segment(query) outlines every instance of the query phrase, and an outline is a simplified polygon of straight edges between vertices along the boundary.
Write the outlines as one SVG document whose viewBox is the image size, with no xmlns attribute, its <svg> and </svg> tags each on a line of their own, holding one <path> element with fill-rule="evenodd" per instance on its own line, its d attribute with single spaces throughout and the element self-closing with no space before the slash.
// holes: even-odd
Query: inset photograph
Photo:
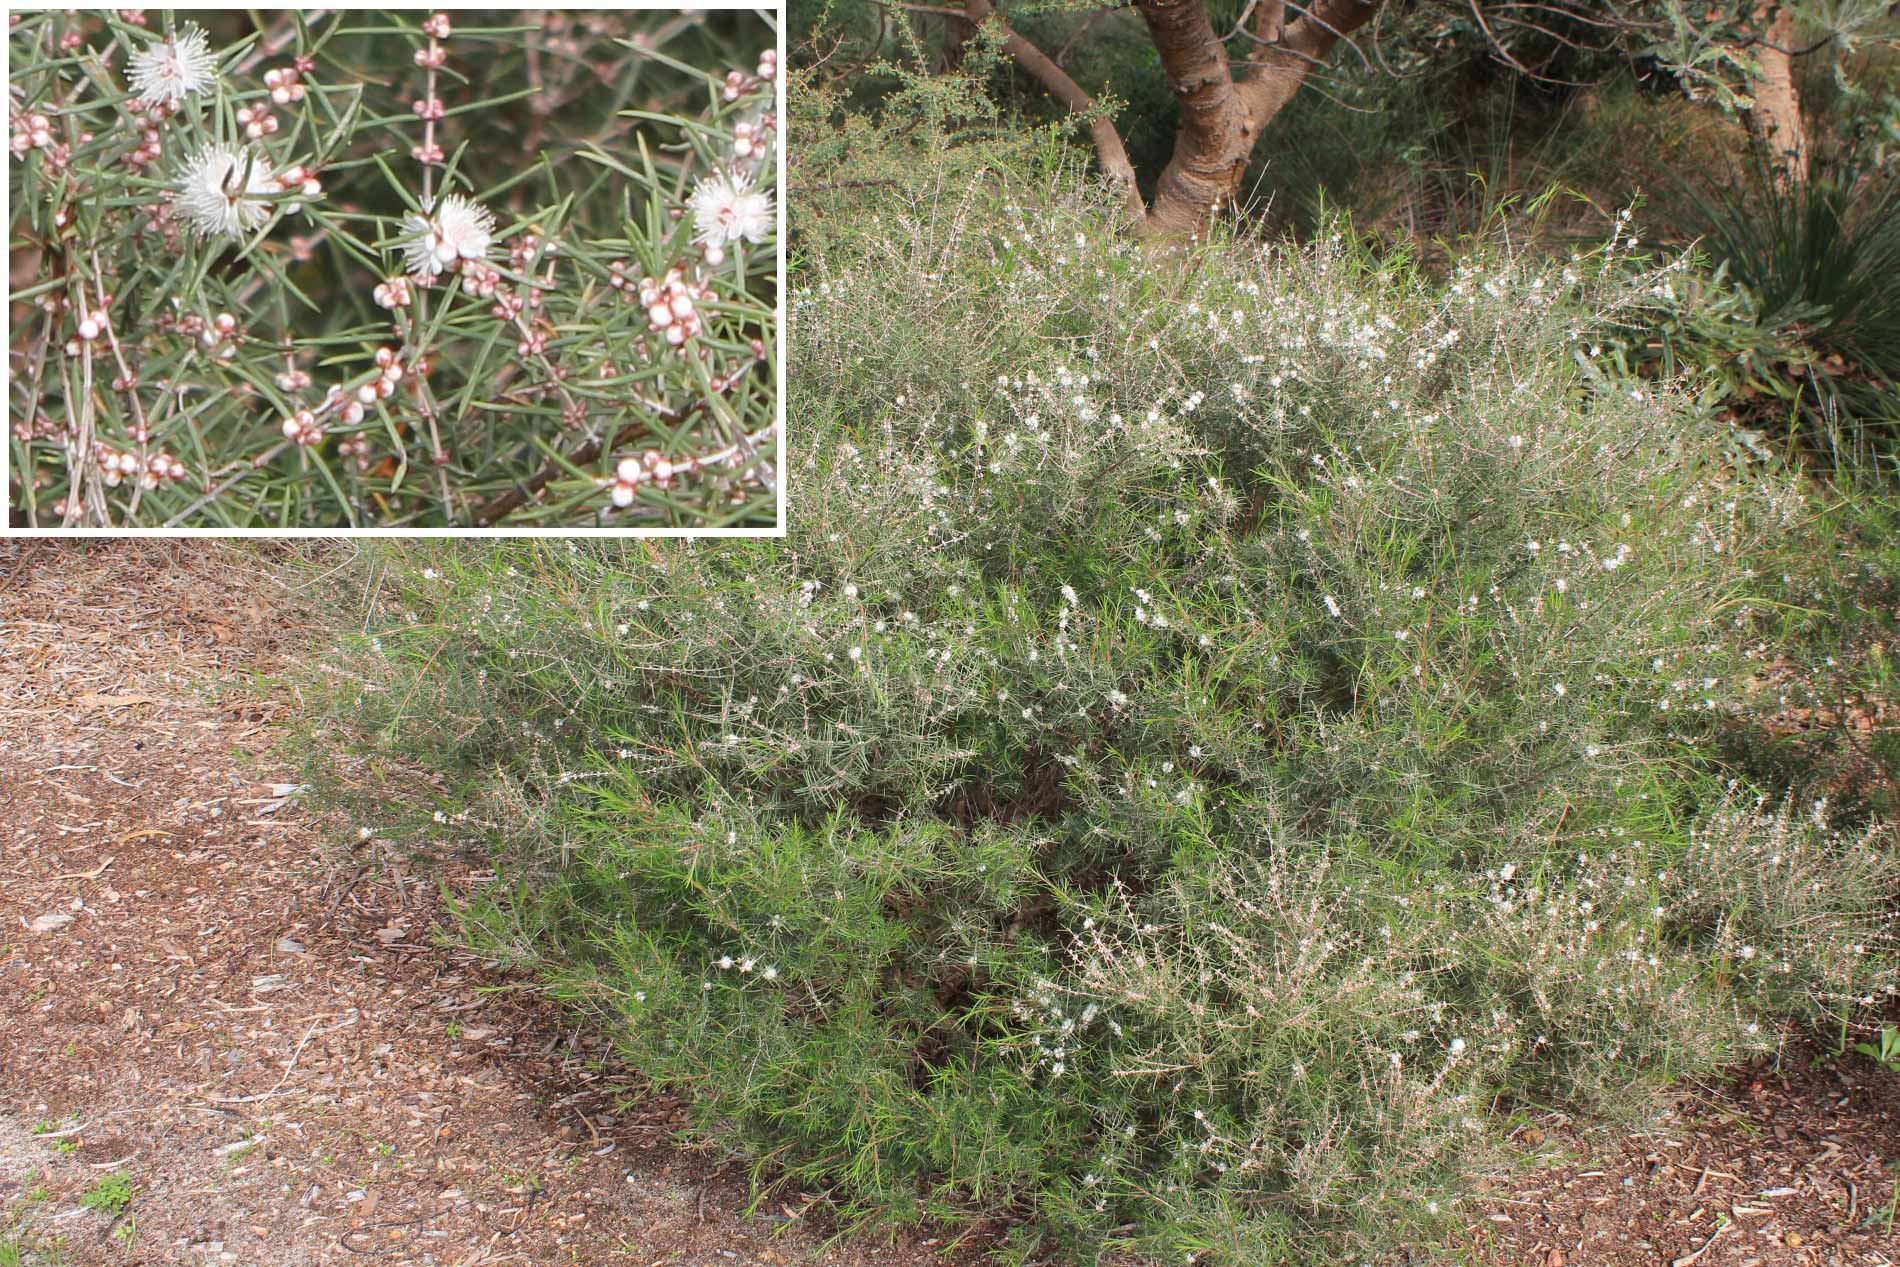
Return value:
<svg viewBox="0 0 1900 1267">
<path fill-rule="evenodd" d="M 782 533 L 780 434 L 780 28 L 775 8 L 595 11 L 53 10 L 9 14 L 9 376 L 5 473 L 8 531 L 413 532 Z"/>
</svg>

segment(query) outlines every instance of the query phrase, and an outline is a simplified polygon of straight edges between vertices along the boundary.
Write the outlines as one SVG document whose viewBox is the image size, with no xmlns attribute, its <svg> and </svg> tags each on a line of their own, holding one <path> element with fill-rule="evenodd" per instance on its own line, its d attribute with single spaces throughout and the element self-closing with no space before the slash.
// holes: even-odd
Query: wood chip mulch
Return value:
<svg viewBox="0 0 1900 1267">
<path fill-rule="evenodd" d="M 1796 1048 L 1773 1067 L 1745 1072 L 1728 1085 L 1683 1097 L 1640 1131 L 1618 1133 L 1553 1118 L 1518 1131 L 1514 1142 L 1526 1152 L 1523 1169 L 1492 1184 L 1491 1208 L 1473 1223 L 1470 1239 L 1477 1262 L 1551 1267 L 1897 1267 L 1900 1253 L 1900 1077 L 1856 1056 L 1840 1062 L 1817 1061 L 1813 1051 Z"/>
</svg>

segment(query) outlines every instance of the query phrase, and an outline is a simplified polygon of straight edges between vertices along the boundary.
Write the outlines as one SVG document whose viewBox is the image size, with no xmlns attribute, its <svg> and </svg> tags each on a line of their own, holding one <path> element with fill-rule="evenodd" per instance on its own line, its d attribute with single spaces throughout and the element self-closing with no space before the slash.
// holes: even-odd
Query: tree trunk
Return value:
<svg viewBox="0 0 1900 1267">
<path fill-rule="evenodd" d="M 1792 52 L 1796 35 L 1793 10 L 1769 3 L 1756 10 L 1755 23 L 1760 41 L 1755 50 L 1759 76 L 1752 85 L 1753 104 L 1747 116 L 1750 129 L 1775 163 L 1782 179 L 1798 182 L 1806 180 L 1809 168 L 1808 147 Z"/>
<path fill-rule="evenodd" d="M 1231 203 L 1244 176 L 1256 139 L 1255 124 L 1235 87 L 1224 46 L 1214 32 L 1204 0 L 1143 0 L 1137 5 L 1182 111 L 1172 158 L 1160 176 L 1150 209 L 1136 229 L 1144 237 L 1188 236 L 1201 232 L 1220 207 Z"/>
<path fill-rule="evenodd" d="M 1014 62 L 1086 122 L 1102 170 L 1117 191 L 1136 235 L 1146 239 L 1190 238 L 1203 234 L 1216 214 L 1236 200 L 1258 138 L 1275 115 L 1295 96 L 1312 67 L 1319 64 L 1335 43 L 1369 20 L 1382 0 L 1310 0 L 1310 8 L 1284 0 L 1253 0 L 1245 27 L 1229 37 L 1245 36 L 1252 49 L 1241 78 L 1234 75 L 1226 39 L 1214 31 L 1206 0 L 1134 0 L 1182 109 L 1173 156 L 1159 178 L 1152 205 L 1144 206 L 1129 156 L 1109 114 L 1054 61 L 1007 25 L 989 0 L 963 0 L 962 16 L 974 27 L 991 27 Z M 1290 6 L 1300 15 L 1290 24 L 1284 19 Z"/>
<path fill-rule="evenodd" d="M 1314 0 L 1309 8 L 1292 5 L 1300 15 L 1291 25 L 1286 22 L 1287 0 L 1256 0 L 1245 34 L 1253 49 L 1242 78 L 1234 77 L 1225 43 L 1213 30 L 1205 0 L 1135 0 L 1182 110 L 1174 154 L 1159 180 L 1151 206 L 1136 226 L 1137 236 L 1150 239 L 1194 237 L 1204 233 L 1216 214 L 1236 201 L 1257 141 L 1274 118 L 1296 95 L 1311 70 L 1343 38 L 1370 19 L 1380 0 Z"/>
</svg>

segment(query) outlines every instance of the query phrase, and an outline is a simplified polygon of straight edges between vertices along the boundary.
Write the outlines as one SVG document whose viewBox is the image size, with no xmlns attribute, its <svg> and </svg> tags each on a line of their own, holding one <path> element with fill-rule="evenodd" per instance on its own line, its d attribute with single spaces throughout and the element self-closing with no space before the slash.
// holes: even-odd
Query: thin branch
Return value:
<svg viewBox="0 0 1900 1267">
<path fill-rule="evenodd" d="M 1612 31 L 1622 31 L 1628 29 L 1628 24 L 1621 21 L 1605 21 L 1592 18 L 1574 10 L 1540 3 L 1530 3 L 1525 0 L 1506 0 L 1506 2 L 1494 4 L 1496 10 L 1526 9 L 1537 10 L 1557 15 L 1576 22 Z"/>
<path fill-rule="evenodd" d="M 1495 34 L 1485 19 L 1478 0 L 1468 0 L 1469 7 L 1479 27 L 1495 55 L 1501 60 L 1524 75 L 1538 81 L 1571 87 L 1591 87 L 1589 83 L 1553 77 L 1532 70 L 1521 62 Z"/>
<path fill-rule="evenodd" d="M 1525 18 L 1505 16 L 1499 19 L 1499 24 L 1537 32 L 1572 50 L 1591 53 L 1604 53 L 1614 49 L 1616 42 L 1614 37 L 1608 37 L 1603 45 L 1590 45 L 1565 35 L 1551 28 Z"/>
<path fill-rule="evenodd" d="M 969 15 L 966 10 L 952 6 L 906 2 L 906 0 L 874 0 L 878 7 L 895 8 L 913 12 L 933 14 L 968 19 Z"/>
<path fill-rule="evenodd" d="M 517 488 L 490 501 L 477 512 L 473 523 L 479 527 L 487 527 L 501 520 L 539 495 L 546 485 L 563 474 L 570 467 L 583 467 L 598 459 L 602 452 L 628 444 L 643 434 L 650 434 L 652 429 L 650 421 L 643 418 L 625 425 L 609 440 L 597 439 L 587 442 L 566 456 L 565 462 L 550 460 Z M 683 410 L 659 415 L 660 422 L 676 426 L 708 407 L 708 400 L 704 396 Z"/>
<path fill-rule="evenodd" d="M 1287 7 L 1299 10 L 1300 16 L 1285 28 L 1280 40 L 1265 50 L 1265 54 L 1249 61 L 1250 70 L 1238 87 L 1256 129 L 1264 126 L 1297 92 L 1313 66 L 1320 64 L 1338 41 L 1349 42 L 1369 68 L 1373 63 L 1349 35 L 1381 13 L 1380 0 L 1316 0 L 1308 7 L 1289 2 Z"/>
<path fill-rule="evenodd" d="M 1097 20 L 1112 10 L 1103 9 L 1091 12 L 1069 35 L 1055 53 L 1053 60 L 1058 66 L 1062 66 L 1076 43 L 1085 36 Z"/>
<path fill-rule="evenodd" d="M 1383 72 L 1394 79 L 1407 79 L 1420 77 L 1427 72 L 1423 69 L 1415 70 L 1410 73 L 1401 71 L 1392 66 L 1385 56 L 1382 28 L 1387 10 L 1382 6 L 1375 14 L 1370 42 L 1373 54 Z"/>
</svg>

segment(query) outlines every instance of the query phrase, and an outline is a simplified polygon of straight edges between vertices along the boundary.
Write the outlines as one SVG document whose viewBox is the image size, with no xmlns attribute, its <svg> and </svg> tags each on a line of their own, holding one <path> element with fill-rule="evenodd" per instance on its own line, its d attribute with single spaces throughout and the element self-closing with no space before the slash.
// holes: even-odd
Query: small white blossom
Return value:
<svg viewBox="0 0 1900 1267">
<path fill-rule="evenodd" d="M 410 274 L 420 279 L 432 278 L 464 261 L 486 259 L 495 225 L 492 213 L 459 194 L 451 194 L 439 200 L 428 218 L 411 212 L 403 218 L 406 235 L 402 245 Z"/>
<path fill-rule="evenodd" d="M 176 211 L 183 216 L 200 236 L 221 235 L 237 237 L 262 225 L 269 216 L 268 196 L 280 192 L 264 156 L 249 147 L 221 144 L 204 147 L 188 160 L 183 175 L 174 187 L 171 200 Z"/>
<path fill-rule="evenodd" d="M 189 24 L 169 40 L 156 42 L 134 54 L 130 61 L 128 78 L 139 99 L 147 105 L 175 105 L 188 94 L 201 92 L 212 86 L 216 79 L 215 58 L 209 53 L 205 34 L 196 24 Z"/>
<path fill-rule="evenodd" d="M 694 216 L 694 241 L 705 246 L 721 249 L 740 241 L 759 242 L 774 230 L 776 223 L 772 194 L 753 189 L 749 180 L 739 176 L 715 175 L 700 179 L 687 201 Z"/>
</svg>

